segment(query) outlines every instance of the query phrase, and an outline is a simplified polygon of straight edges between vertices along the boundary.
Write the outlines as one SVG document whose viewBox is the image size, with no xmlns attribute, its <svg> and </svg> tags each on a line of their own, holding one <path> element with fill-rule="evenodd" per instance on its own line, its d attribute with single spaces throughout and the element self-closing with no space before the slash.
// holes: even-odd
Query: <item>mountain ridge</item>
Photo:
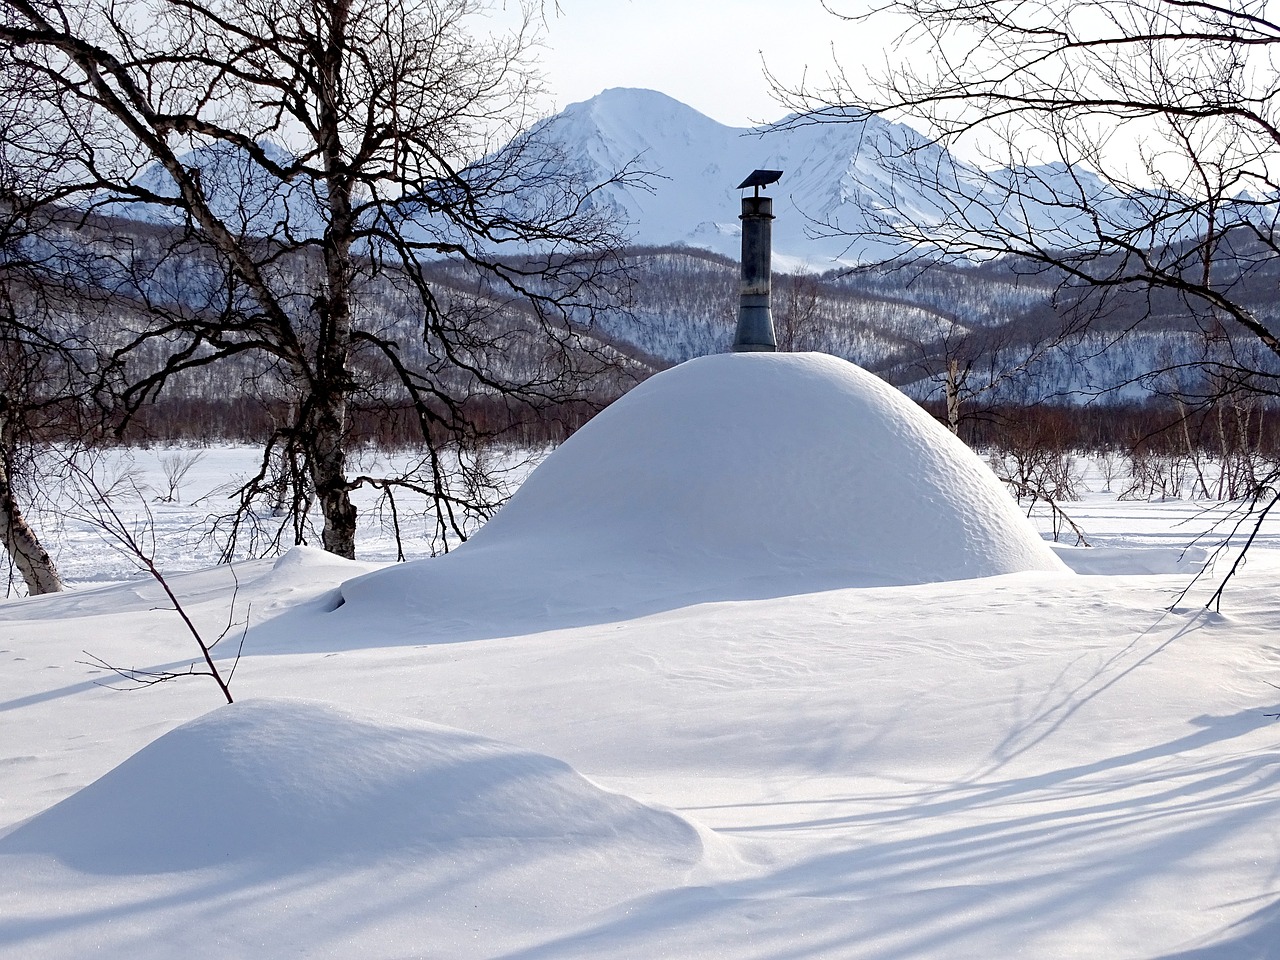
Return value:
<svg viewBox="0 0 1280 960">
<path fill-rule="evenodd" d="M 875 118 L 849 124 L 824 123 L 781 129 L 774 125 L 739 127 L 727 126 L 660 92 L 636 88 L 609 88 L 591 99 L 567 105 L 561 112 L 542 121 L 535 129 L 588 169 L 587 175 L 603 181 L 612 172 L 631 162 L 652 173 L 649 192 L 621 187 L 606 187 L 607 201 L 633 226 L 632 242 L 639 244 L 683 243 L 737 258 L 740 239 L 737 183 L 754 169 L 783 169 L 783 180 L 771 190 L 775 200 L 774 251 L 780 269 L 804 266 L 826 268 L 879 259 L 891 252 L 885 243 L 868 238 L 819 236 L 821 223 L 837 223 L 855 233 L 861 224 L 861 204 L 870 201 L 870 191 L 860 188 L 857 171 L 876 179 L 875 187 L 883 193 L 889 176 L 870 161 L 870 151 L 863 148 L 868 136 L 920 140 L 911 129 Z"/>
</svg>

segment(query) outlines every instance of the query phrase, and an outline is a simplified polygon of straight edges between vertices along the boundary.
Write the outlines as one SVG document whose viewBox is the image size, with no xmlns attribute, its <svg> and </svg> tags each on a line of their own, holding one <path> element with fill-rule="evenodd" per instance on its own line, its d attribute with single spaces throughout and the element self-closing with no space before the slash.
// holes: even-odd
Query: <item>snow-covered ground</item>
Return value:
<svg viewBox="0 0 1280 960">
<path fill-rule="evenodd" d="M 1130 504 L 1096 492 L 1071 509 L 1095 547 L 1055 547 L 1065 566 L 1025 545 L 995 501 L 967 512 L 921 480 L 921 456 L 940 448 L 937 482 L 967 476 L 965 503 L 984 496 L 972 463 L 858 377 L 819 361 L 738 356 L 688 364 L 653 379 L 562 447 L 486 533 L 450 556 L 387 567 L 299 548 L 276 560 L 213 569 L 194 551 L 157 545 L 188 610 L 211 637 L 233 619 L 251 623 L 229 705 L 200 677 L 120 693 L 82 651 L 122 667 L 181 668 L 195 651 L 155 584 L 104 568 L 69 595 L 0 604 L 0 957 L 205 957 L 1176 958 L 1239 960 L 1280 957 L 1280 728 L 1270 716 L 1280 710 L 1280 529 L 1265 532 L 1218 614 L 1199 607 L 1216 581 L 1207 576 L 1179 601 L 1206 554 L 1182 549 L 1209 524 L 1202 503 Z M 798 382 L 781 409 L 753 402 L 745 364 Z M 194 470 L 180 504 L 153 505 L 173 535 L 204 517 Z M 736 510 L 771 537 L 766 550 L 723 525 Z M 1022 545 L 968 553 L 949 540 L 993 534 Z M 107 568 L 87 535 L 61 561 Z M 234 472 L 236 451 L 210 452 L 211 482 Z M 901 449 L 874 431 L 875 417 L 900 424 Z M 969 577 L 974 556 L 1016 571 Z M 620 493 L 611 465 L 644 474 Z M 737 450 L 728 491 L 715 469 Z M 859 417 L 816 416 L 835 401 Z M 866 563 L 831 552 L 842 537 Z M 761 576 L 772 556 L 785 577 Z M 928 525 L 906 515 L 937 508 Z M 637 422 L 668 425 L 638 437 Z"/>
<path fill-rule="evenodd" d="M 109 450 L 88 467 L 97 486 L 112 492 L 112 505 L 131 533 L 164 571 L 193 571 L 218 564 L 228 543 L 226 522 L 237 502 L 237 490 L 260 468 L 261 448 L 253 446 L 160 446 Z M 147 576 L 137 563 L 103 527 L 102 513 L 84 504 L 93 494 L 84 492 L 84 483 L 56 484 L 37 498 L 36 523 L 64 580 L 78 588 Z M 352 492 L 359 520 L 358 552 L 362 559 L 387 562 L 398 558 L 394 520 L 384 497 L 365 486 Z M 398 521 L 406 556 L 430 556 L 436 522 L 424 499 L 406 493 L 398 496 Z M 493 451 L 489 468 L 496 485 L 513 491 L 547 451 L 541 450 Z M 416 458 L 412 452 L 389 454 L 359 449 L 351 456 L 351 472 L 379 476 L 405 471 Z M 284 522 L 264 511 L 239 534 L 237 556 L 265 554 L 268 541 Z M 319 544 L 320 517 L 315 510 L 308 542 Z M 171 484 L 168 476 L 182 471 L 180 479 Z M 293 543 L 290 531 L 284 542 Z"/>
</svg>

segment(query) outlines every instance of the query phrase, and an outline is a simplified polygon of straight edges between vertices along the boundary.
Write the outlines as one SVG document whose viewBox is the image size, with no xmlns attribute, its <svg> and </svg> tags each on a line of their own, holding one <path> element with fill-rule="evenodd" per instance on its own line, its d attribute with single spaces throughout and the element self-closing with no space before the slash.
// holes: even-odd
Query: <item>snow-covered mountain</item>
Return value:
<svg viewBox="0 0 1280 960">
<path fill-rule="evenodd" d="M 536 154 L 568 165 L 583 183 L 607 183 L 625 168 L 647 175 L 604 187 L 591 198 L 627 226 L 631 242 L 642 245 L 686 244 L 738 258 L 740 239 L 738 184 L 754 169 L 782 169 L 781 182 L 766 189 L 774 199 L 774 267 L 783 271 L 880 261 L 931 240 L 949 240 L 962 247 L 997 223 L 1032 246 L 1066 248 L 1096 244 L 1096 213 L 1111 233 L 1123 233 L 1142 224 L 1169 222 L 1164 235 L 1138 237 L 1143 245 L 1160 245 L 1196 234 L 1195 224 L 1155 213 L 1169 205 L 1168 194 L 1129 194 L 1084 169 L 1061 164 L 979 171 L 907 126 L 855 113 L 792 116 L 776 125 L 748 128 L 724 126 L 662 92 L 615 87 L 538 123 L 517 149 L 538 143 Z M 282 183 L 239 149 L 222 145 L 201 147 L 183 157 L 184 164 L 200 170 L 214 210 L 236 230 L 264 236 L 286 230 L 291 237 L 313 237 L 322 231 L 315 185 Z M 163 169 L 153 163 L 134 182 L 141 196 L 102 208 L 116 215 L 163 223 L 180 219 L 171 210 L 139 198 L 175 196 L 176 190 Z M 453 226 L 407 195 L 396 209 L 400 229 L 419 240 L 452 236 Z M 544 204 L 535 190 L 513 183 L 495 198 L 503 207 Z M 268 157 L 284 164 L 291 159 L 285 147 L 263 142 Z M 504 157 L 506 147 L 475 167 L 491 177 L 487 162 Z"/>
<path fill-rule="evenodd" d="M 880 260 L 909 246 L 912 236 L 936 223 L 941 233 L 945 214 L 964 204 L 963 217 L 971 231 L 985 230 L 996 218 L 1050 246 L 1070 246 L 1091 235 L 1093 222 L 1073 223 L 1060 198 L 1086 195 L 1116 220 L 1138 210 L 1127 197 L 1091 173 L 1060 165 L 986 172 L 962 162 L 909 127 L 874 117 L 825 118 L 811 122 L 796 116 L 780 125 L 751 128 L 728 127 L 661 93 L 644 89 L 609 89 L 546 120 L 538 131 L 585 168 L 587 175 L 603 180 L 629 163 L 652 174 L 649 191 L 626 187 L 609 187 L 606 199 L 633 228 L 634 241 L 641 244 L 685 243 L 737 258 L 739 251 L 739 183 L 754 169 L 784 170 L 780 183 L 766 189 L 774 198 L 773 241 L 776 267 L 784 270 L 801 262 L 813 267 Z M 910 224 L 896 242 L 891 235 L 894 220 Z"/>
<path fill-rule="evenodd" d="M 324 233 L 323 197 L 316 193 L 316 183 L 305 178 L 285 182 L 261 166 L 249 153 L 228 143 L 215 143 L 201 146 L 181 156 L 183 165 L 199 172 L 212 212 L 237 233 L 267 237 L 285 230 L 296 238 L 317 238 Z M 100 208 L 108 214 L 152 223 L 181 224 L 185 218 L 180 209 L 142 200 L 149 195 L 162 198 L 176 198 L 179 194 L 177 186 L 160 163 L 150 163 L 132 182 L 139 195 L 107 203 Z M 271 161 L 286 167 L 294 162 L 294 156 L 284 147 L 267 139 L 257 144 Z"/>
<path fill-rule="evenodd" d="M 556 141 L 566 154 L 582 163 L 592 175 L 602 178 L 630 163 L 651 174 L 649 191 L 633 187 L 611 187 L 606 195 L 621 217 L 631 223 L 634 241 L 641 244 L 685 243 L 737 258 L 740 244 L 738 184 L 754 169 L 783 169 L 782 181 L 766 190 L 775 198 L 774 247 L 777 265 L 785 269 L 788 259 L 809 262 L 831 261 L 844 257 L 864 259 L 873 251 L 864 239 L 851 250 L 848 238 L 814 239 L 815 221 L 834 221 L 854 232 L 861 226 L 861 203 L 887 187 L 883 171 L 870 163 L 869 136 L 901 136 L 907 131 L 878 120 L 868 124 L 822 124 L 784 131 L 726 126 L 663 94 L 647 89 L 610 89 L 587 101 L 573 104 L 544 122 L 539 133 Z"/>
<path fill-rule="evenodd" d="M 1058 295 L 1063 273 L 967 259 L 924 271 L 863 270 L 840 279 L 784 276 L 796 269 L 872 262 L 949 237 L 961 252 L 999 219 L 1003 234 L 1022 237 L 1027 246 L 1098 249 L 1097 230 L 1121 236 L 1128 229 L 1135 244 L 1179 253 L 1175 240 L 1196 234 L 1195 212 L 1164 193 L 1125 192 L 1087 170 L 1062 163 L 984 171 L 965 164 L 910 129 L 873 117 L 794 118 L 777 127 L 728 127 L 659 92 L 613 88 L 548 118 L 530 132 L 532 164 L 503 167 L 503 150 L 486 159 L 498 170 L 548 169 L 584 183 L 607 182 L 626 167 L 651 172 L 645 185 L 627 177 L 592 196 L 638 244 L 630 259 L 636 294 L 633 309 L 606 311 L 594 318 L 595 333 L 648 369 L 726 349 L 736 320 L 740 181 L 755 168 L 781 169 L 784 177 L 766 190 L 774 199 L 775 322 L 783 348 L 817 350 L 852 360 L 923 399 L 933 398 L 956 350 L 989 356 L 1002 391 L 991 398 L 1018 403 L 1093 397 L 1144 398 L 1154 389 L 1150 374 L 1174 361 L 1193 367 L 1204 352 L 1202 338 L 1178 298 L 1112 291 L 1103 306 L 1078 291 Z M 238 149 L 212 147 L 190 153 L 183 162 L 201 170 L 214 210 L 245 234 L 303 239 L 319 235 L 317 188 L 282 184 Z M 205 305 L 218 303 L 222 276 L 199 257 L 155 254 L 155 266 L 130 272 L 146 297 Z M 1253 265 L 1233 285 L 1233 295 L 1267 323 L 1279 323 L 1272 294 L 1276 280 L 1248 249 L 1226 246 L 1222 252 L 1224 276 L 1231 276 L 1233 256 Z M 122 203 L 108 212 L 161 224 L 174 223 L 172 211 L 154 199 L 174 195 L 165 171 L 153 165 L 135 183 L 146 202 Z M 392 213 L 403 232 L 428 242 L 454 228 L 408 196 Z M 1124 317 L 1065 348 L 1038 355 L 1072 309 L 1077 317 Z M 493 203 L 537 206 L 547 200 L 513 173 L 511 189 L 498 191 Z M 1118 332 L 1142 318 L 1144 332 L 1117 347 Z M 284 148 L 263 144 L 272 160 L 288 161 Z M 1232 347 L 1239 356 L 1250 337 Z"/>
</svg>

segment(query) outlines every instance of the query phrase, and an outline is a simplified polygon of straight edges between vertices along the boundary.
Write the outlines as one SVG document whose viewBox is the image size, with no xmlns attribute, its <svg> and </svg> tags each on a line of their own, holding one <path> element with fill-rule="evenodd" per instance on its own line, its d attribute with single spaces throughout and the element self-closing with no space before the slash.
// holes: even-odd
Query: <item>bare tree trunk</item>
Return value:
<svg viewBox="0 0 1280 960">
<path fill-rule="evenodd" d="M 14 495 L 7 463 L 5 456 L 0 456 L 0 535 L 12 560 L 25 582 L 30 595 L 38 595 L 62 591 L 63 584 L 54 563 L 23 515 Z M 4 427 L 0 424 L 0 436 Z"/>
<path fill-rule="evenodd" d="M 321 399 L 309 424 L 307 442 L 311 447 L 310 468 L 317 499 L 323 516 L 322 544 L 325 550 L 349 559 L 355 558 L 356 510 L 350 499 L 350 487 L 346 473 L 344 437 L 345 401 L 341 398 L 333 398 L 330 403 Z"/>
<path fill-rule="evenodd" d="M 955 359 L 949 359 L 945 384 L 946 411 L 948 427 L 952 433 L 958 435 L 960 422 L 959 375 L 959 362 Z"/>
<path fill-rule="evenodd" d="M 1208 498 L 1213 495 L 1208 491 L 1198 452 L 1189 431 L 1189 416 L 1183 402 L 1179 399 L 1176 404 L 1180 420 L 1182 437 L 1187 456 L 1191 463 L 1196 474 L 1196 480 L 1191 489 L 1191 496 L 1195 497 L 1195 488 L 1198 484 L 1204 498 Z"/>
<path fill-rule="evenodd" d="M 327 40 L 318 61 L 318 141 L 324 161 L 327 213 L 327 226 L 322 242 L 326 289 L 319 305 L 320 335 L 318 339 L 314 384 L 315 406 L 308 443 L 312 444 L 312 476 L 324 520 L 322 542 L 325 550 L 352 560 L 355 556 L 356 510 L 351 501 L 345 461 L 348 398 L 352 387 L 347 363 L 351 344 L 354 266 L 352 262 L 352 244 L 355 227 L 352 206 L 352 186 L 341 142 L 341 117 L 343 61 L 347 51 L 348 25 L 351 8 L 350 0 L 333 0 L 326 7 L 330 20 Z"/>
</svg>

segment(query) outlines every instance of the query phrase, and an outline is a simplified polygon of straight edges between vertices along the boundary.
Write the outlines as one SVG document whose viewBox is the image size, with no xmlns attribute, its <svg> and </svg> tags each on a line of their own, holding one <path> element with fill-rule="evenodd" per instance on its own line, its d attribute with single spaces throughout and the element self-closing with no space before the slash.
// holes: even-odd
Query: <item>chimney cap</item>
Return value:
<svg viewBox="0 0 1280 960">
<path fill-rule="evenodd" d="M 779 180 L 784 172 L 780 170 L 771 170 L 757 169 L 752 172 L 743 182 L 738 185 L 737 189 L 744 189 L 753 187 L 758 188 L 775 182 Z"/>
</svg>

